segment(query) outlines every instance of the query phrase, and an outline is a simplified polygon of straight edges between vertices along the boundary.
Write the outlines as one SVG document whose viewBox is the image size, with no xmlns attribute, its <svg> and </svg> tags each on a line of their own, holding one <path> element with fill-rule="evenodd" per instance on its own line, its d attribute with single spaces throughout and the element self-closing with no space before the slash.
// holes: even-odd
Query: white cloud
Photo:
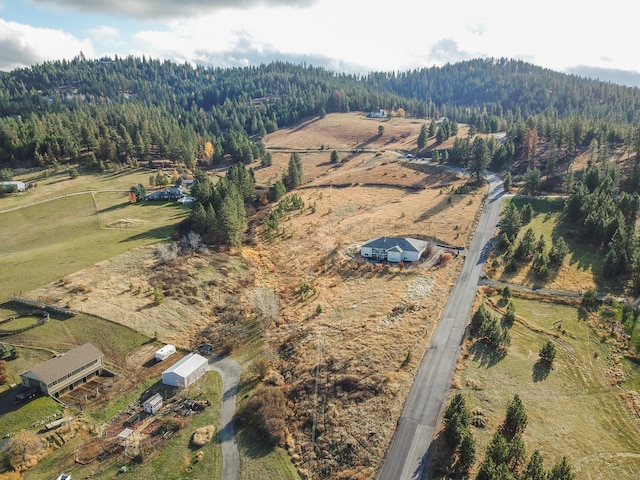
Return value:
<svg viewBox="0 0 640 480">
<path fill-rule="evenodd" d="M 91 42 L 84 40 L 80 40 L 63 31 L 45 28 L 38 28 L 14 22 L 7 22 L 0 19 L 0 59 L 0 70 L 7 71 L 16 68 L 25 67 L 48 60 L 65 59 L 70 59 L 82 52 L 88 57 L 93 57 L 94 51 Z"/>
</svg>

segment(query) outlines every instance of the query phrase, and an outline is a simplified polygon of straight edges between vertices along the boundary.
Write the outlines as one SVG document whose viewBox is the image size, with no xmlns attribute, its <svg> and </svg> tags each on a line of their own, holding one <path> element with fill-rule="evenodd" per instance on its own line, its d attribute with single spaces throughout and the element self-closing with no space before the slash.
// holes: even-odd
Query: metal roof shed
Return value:
<svg viewBox="0 0 640 480">
<path fill-rule="evenodd" d="M 162 384 L 183 388 L 190 386 L 206 372 L 208 368 L 208 360 L 204 357 L 196 353 L 190 353 L 162 373 Z"/>
</svg>

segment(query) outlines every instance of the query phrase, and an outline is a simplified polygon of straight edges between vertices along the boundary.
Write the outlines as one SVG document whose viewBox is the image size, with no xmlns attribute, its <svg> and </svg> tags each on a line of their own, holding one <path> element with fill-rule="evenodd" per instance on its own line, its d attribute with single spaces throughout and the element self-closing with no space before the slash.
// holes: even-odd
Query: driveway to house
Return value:
<svg viewBox="0 0 640 480">
<path fill-rule="evenodd" d="M 236 480 L 239 478 L 240 462 L 238 449 L 234 434 L 233 421 L 233 416 L 235 412 L 236 400 L 242 369 L 241 365 L 236 361 L 232 359 L 218 356 L 209 360 L 208 370 L 216 371 L 221 377 L 222 381 L 222 395 L 220 409 L 220 438 L 223 458 L 222 463 L 222 473 L 221 478 L 224 480 Z"/>
<path fill-rule="evenodd" d="M 377 472 L 376 480 L 417 480 L 421 478 L 429 459 L 430 446 L 451 385 L 466 326 L 470 316 L 478 284 L 490 246 L 490 241 L 499 218 L 503 194 L 503 184 L 497 175 L 491 174 L 489 178 L 489 192 L 484 204 L 473 239 L 465 257 L 464 263 L 421 362 L 389 448 Z"/>
</svg>

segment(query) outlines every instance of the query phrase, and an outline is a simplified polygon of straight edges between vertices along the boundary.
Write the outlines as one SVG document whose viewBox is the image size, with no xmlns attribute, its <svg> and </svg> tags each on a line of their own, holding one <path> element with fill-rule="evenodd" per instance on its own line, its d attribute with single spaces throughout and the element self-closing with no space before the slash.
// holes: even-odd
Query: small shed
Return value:
<svg viewBox="0 0 640 480">
<path fill-rule="evenodd" d="M 158 392 L 148 399 L 143 403 L 143 407 L 145 412 L 151 414 L 155 414 L 162 407 L 163 403 L 162 397 Z"/>
<path fill-rule="evenodd" d="M 174 345 L 168 344 L 167 344 L 155 352 L 155 358 L 157 361 L 161 361 L 167 358 L 176 352 L 176 348 Z"/>
<path fill-rule="evenodd" d="M 208 359 L 196 353 L 190 353 L 162 373 L 162 384 L 183 388 L 190 386 L 206 372 L 208 368 Z"/>
</svg>

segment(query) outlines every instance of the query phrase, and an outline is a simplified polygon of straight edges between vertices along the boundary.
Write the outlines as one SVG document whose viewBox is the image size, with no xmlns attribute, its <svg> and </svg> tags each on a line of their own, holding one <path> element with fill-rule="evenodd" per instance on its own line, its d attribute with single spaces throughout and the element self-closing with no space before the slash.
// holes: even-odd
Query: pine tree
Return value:
<svg viewBox="0 0 640 480">
<path fill-rule="evenodd" d="M 506 415 L 503 427 L 505 434 L 511 437 L 521 433 L 525 430 L 528 421 L 526 412 L 518 394 L 514 394 L 514 396 L 507 406 Z"/>
<path fill-rule="evenodd" d="M 539 450 L 535 450 L 532 455 L 521 477 L 521 480 L 547 480 L 547 475 L 544 469 L 543 464 L 543 458 Z"/>
<path fill-rule="evenodd" d="M 427 127 L 426 129 L 426 124 L 423 124 L 417 139 L 417 145 L 418 149 L 423 149 L 426 144 L 428 138 Z"/>
</svg>

